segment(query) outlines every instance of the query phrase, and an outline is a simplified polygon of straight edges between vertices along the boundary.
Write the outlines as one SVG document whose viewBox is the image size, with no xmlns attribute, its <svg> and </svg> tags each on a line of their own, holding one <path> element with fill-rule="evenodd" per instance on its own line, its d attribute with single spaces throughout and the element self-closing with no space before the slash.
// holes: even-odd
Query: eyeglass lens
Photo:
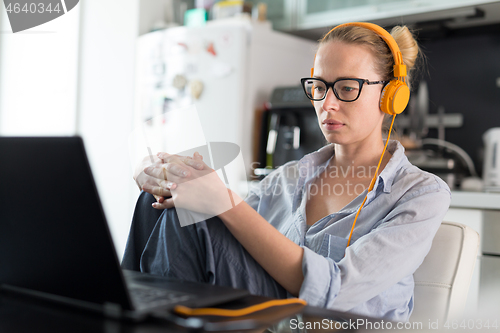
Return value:
<svg viewBox="0 0 500 333">
<path fill-rule="evenodd" d="M 353 101 L 357 99 L 360 91 L 360 83 L 355 80 L 345 79 L 336 81 L 334 85 L 334 92 L 336 97 L 344 101 Z M 327 87 L 323 81 L 314 79 L 308 79 L 304 81 L 304 88 L 308 97 L 313 100 L 322 100 L 325 96 L 327 92 Z"/>
</svg>

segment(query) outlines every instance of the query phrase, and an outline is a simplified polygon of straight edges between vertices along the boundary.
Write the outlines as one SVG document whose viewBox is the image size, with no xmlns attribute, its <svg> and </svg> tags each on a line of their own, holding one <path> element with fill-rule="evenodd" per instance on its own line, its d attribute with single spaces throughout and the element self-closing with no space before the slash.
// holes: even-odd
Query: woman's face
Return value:
<svg viewBox="0 0 500 333">
<path fill-rule="evenodd" d="M 379 106 L 381 91 L 384 86 L 380 84 L 372 85 L 363 84 L 360 96 L 355 102 L 344 102 L 337 99 L 330 87 L 326 96 L 322 101 L 315 101 L 314 105 L 321 130 L 328 142 L 345 145 L 359 144 L 366 140 L 381 140 L 381 129 L 384 115 Z M 330 83 L 341 78 L 356 78 L 374 81 L 382 80 L 381 76 L 376 72 L 374 55 L 367 47 L 336 41 L 332 41 L 321 45 L 316 55 L 314 66 L 314 77 L 320 78 Z"/>
</svg>

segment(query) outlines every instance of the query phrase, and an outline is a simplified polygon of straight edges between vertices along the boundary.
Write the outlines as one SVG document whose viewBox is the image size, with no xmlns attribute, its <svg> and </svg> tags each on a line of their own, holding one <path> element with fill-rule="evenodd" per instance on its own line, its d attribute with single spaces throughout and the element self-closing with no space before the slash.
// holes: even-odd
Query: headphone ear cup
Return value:
<svg viewBox="0 0 500 333">
<path fill-rule="evenodd" d="M 410 91 L 406 83 L 402 81 L 398 80 L 392 80 L 386 85 L 382 91 L 380 102 L 380 109 L 385 113 L 391 115 L 398 114 L 402 113 L 408 104 L 410 95 Z"/>
</svg>

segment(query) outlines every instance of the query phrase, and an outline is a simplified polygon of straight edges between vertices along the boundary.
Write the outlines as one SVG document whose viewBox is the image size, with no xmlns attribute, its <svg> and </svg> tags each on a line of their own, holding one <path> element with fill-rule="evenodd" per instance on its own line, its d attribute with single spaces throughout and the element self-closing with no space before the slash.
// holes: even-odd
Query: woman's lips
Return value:
<svg viewBox="0 0 500 333">
<path fill-rule="evenodd" d="M 322 123 L 323 126 L 326 130 L 331 131 L 339 129 L 343 127 L 344 125 L 343 123 L 330 119 L 325 119 Z"/>
</svg>

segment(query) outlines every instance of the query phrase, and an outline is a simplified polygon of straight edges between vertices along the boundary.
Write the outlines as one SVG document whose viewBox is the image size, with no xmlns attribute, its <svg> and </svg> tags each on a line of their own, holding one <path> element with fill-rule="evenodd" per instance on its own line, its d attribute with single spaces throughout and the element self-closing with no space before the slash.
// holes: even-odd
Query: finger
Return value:
<svg viewBox="0 0 500 333">
<path fill-rule="evenodd" d="M 171 155 L 163 152 L 159 152 L 158 154 L 157 152 L 157 157 L 162 160 L 165 158 L 169 158 L 167 157 Z"/>
<path fill-rule="evenodd" d="M 193 163 L 198 163 L 199 165 L 193 167 L 199 170 L 202 170 L 211 169 L 203 160 L 203 156 L 197 152 L 195 152 L 194 155 Z M 197 162 L 194 162 L 195 161 Z"/>
<path fill-rule="evenodd" d="M 154 175 L 150 176 L 152 180 L 156 183 L 159 179 L 165 180 L 167 179 L 167 175 L 163 167 L 165 163 L 161 160 L 157 160 L 154 164 L 150 165 L 142 171 L 144 172 L 144 173 L 149 175 L 148 172 L 150 173 L 154 173 Z M 147 168 L 157 168 L 157 170 L 150 169 L 146 171 Z"/>
<path fill-rule="evenodd" d="M 162 163 L 161 165 L 151 166 L 148 167 L 143 170 L 146 175 L 153 177 L 158 179 L 165 180 L 167 179 L 167 175 L 165 171 L 164 166 Z"/>
<path fill-rule="evenodd" d="M 175 189 L 177 186 L 177 184 L 173 182 L 169 181 L 161 181 L 160 183 L 159 181 L 159 186 L 166 190 L 170 193 L 170 191 Z"/>
<path fill-rule="evenodd" d="M 184 167 L 185 164 L 180 161 L 175 160 L 177 161 L 174 162 L 164 163 L 164 169 L 169 173 L 170 173 L 175 176 L 182 177 L 188 177 L 190 174 L 188 167 Z M 164 179 L 167 180 L 166 176 Z"/>
<path fill-rule="evenodd" d="M 170 162 L 172 159 L 180 157 L 179 155 L 174 154 L 170 154 L 163 152 L 159 152 L 157 155 L 158 158 L 166 163 Z"/>
<path fill-rule="evenodd" d="M 153 164 L 148 166 L 151 167 L 161 167 L 165 162 L 163 160 L 159 159 Z"/>
<path fill-rule="evenodd" d="M 193 156 L 194 158 L 195 159 L 201 161 L 203 160 L 203 156 L 197 152 L 195 152 Z"/>
<path fill-rule="evenodd" d="M 166 209 L 175 207 L 174 202 L 172 198 L 168 198 L 162 203 L 160 203 L 156 202 L 152 204 L 152 207 L 156 209 Z"/>
<path fill-rule="evenodd" d="M 153 195 L 156 197 L 169 197 L 172 195 L 169 189 L 162 186 L 157 186 L 149 184 L 145 184 L 144 183 L 143 188 L 144 191 Z"/>
<path fill-rule="evenodd" d="M 159 196 L 155 195 L 154 196 L 157 201 L 157 202 L 161 203 L 163 202 L 165 198 L 163 196 Z"/>
<path fill-rule="evenodd" d="M 191 157 L 188 157 L 181 159 L 185 164 L 199 170 L 202 170 L 204 166 L 203 167 L 203 163 L 199 162 L 199 160 L 192 159 Z"/>
<path fill-rule="evenodd" d="M 188 156 L 173 155 L 166 153 L 158 153 L 157 156 L 165 163 L 175 163 L 175 161 L 179 160 L 185 164 L 197 169 L 203 169 L 203 165 L 202 165 L 195 161 L 192 157 Z M 196 152 L 196 153 L 200 160 L 204 159 L 201 155 Z"/>
</svg>

